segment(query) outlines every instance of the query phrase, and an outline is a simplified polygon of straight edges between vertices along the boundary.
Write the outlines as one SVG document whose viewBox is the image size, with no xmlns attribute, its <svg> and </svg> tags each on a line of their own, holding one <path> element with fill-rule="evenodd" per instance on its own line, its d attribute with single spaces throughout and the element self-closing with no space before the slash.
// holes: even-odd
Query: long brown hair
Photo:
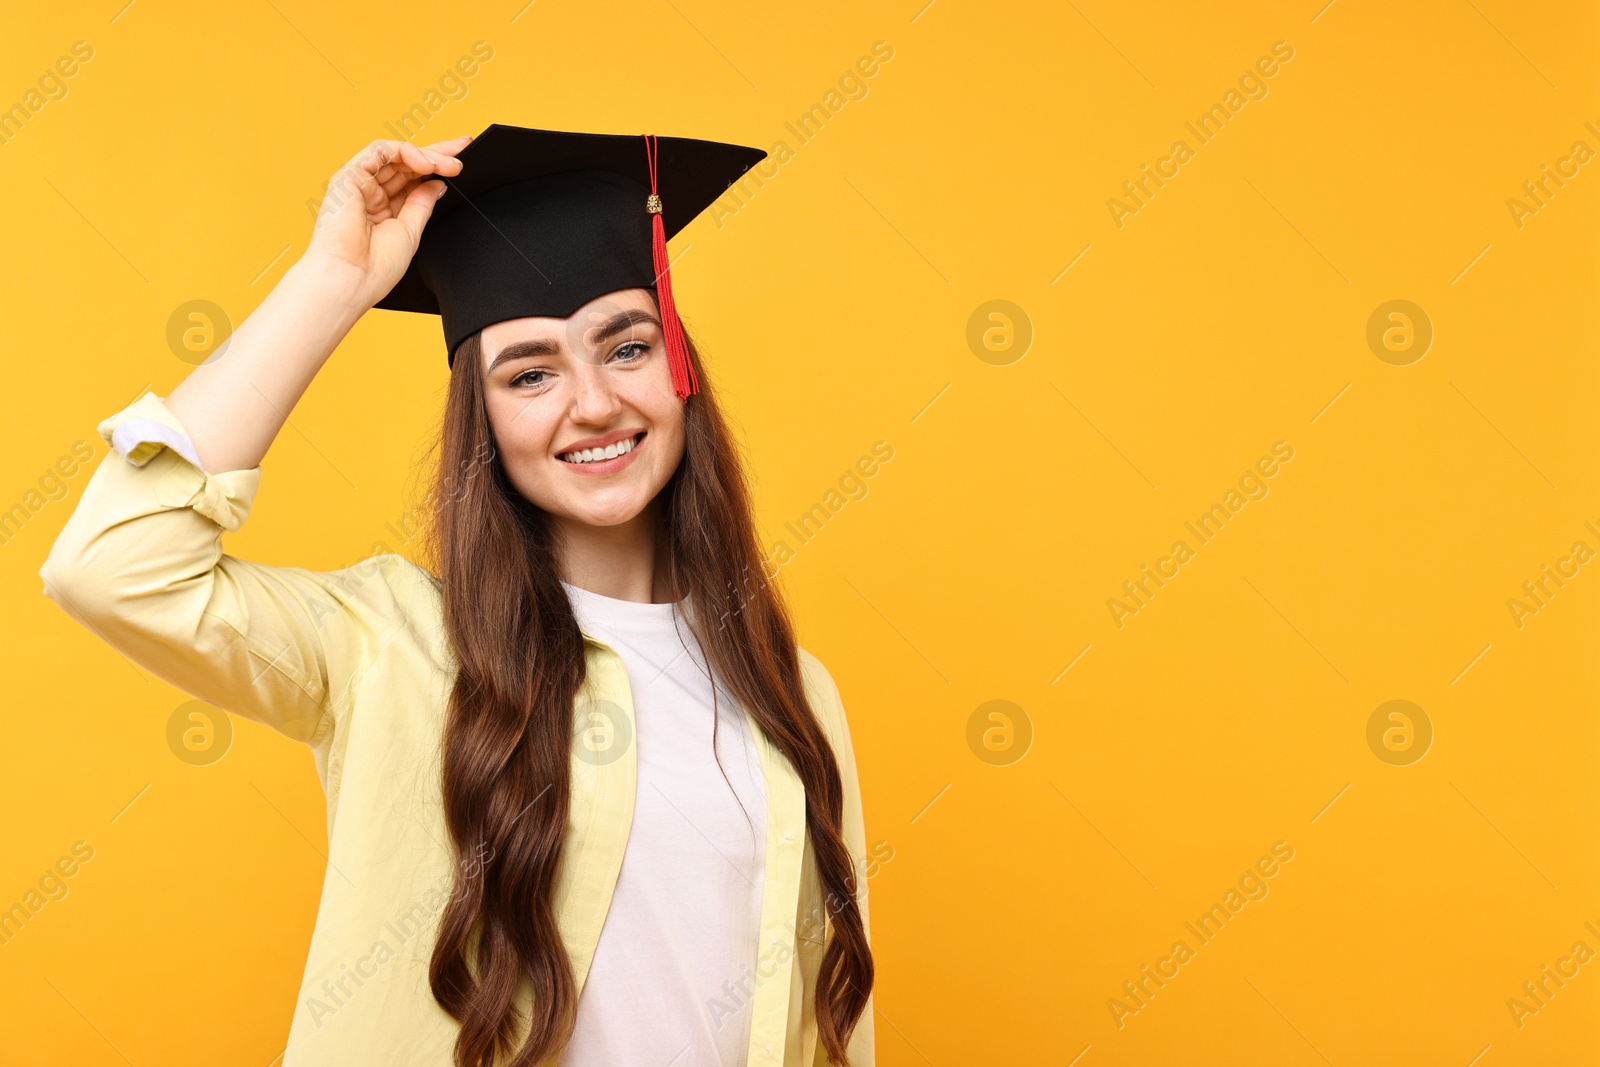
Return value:
<svg viewBox="0 0 1600 1067">
<path fill-rule="evenodd" d="M 492 1067 L 504 1053 L 512 1067 L 531 1067 L 565 1047 L 575 1025 L 578 989 L 552 906 L 568 814 L 575 701 L 586 675 L 583 638 L 564 589 L 549 518 L 514 488 L 499 460 L 487 412 L 480 335 L 463 341 L 454 358 L 430 501 L 426 551 L 440 580 L 445 627 L 458 664 L 443 734 L 442 781 L 445 816 L 456 862 L 455 885 L 442 916 L 429 970 L 432 995 L 460 1025 L 454 1056 L 456 1067 Z M 804 692 L 792 624 L 778 589 L 765 578 L 743 463 L 695 345 L 688 342 L 700 389 L 685 402 L 685 455 L 657 499 L 669 588 L 690 599 L 689 624 L 715 674 L 792 764 L 805 788 L 807 824 L 831 929 L 817 978 L 815 1012 L 819 1041 L 833 1063 L 848 1064 L 846 1048 L 873 985 L 874 967 L 859 909 L 856 870 L 841 836 L 842 784 L 834 752 Z M 532 987 L 532 1016 L 525 1019 L 514 1000 L 523 981 Z"/>
</svg>

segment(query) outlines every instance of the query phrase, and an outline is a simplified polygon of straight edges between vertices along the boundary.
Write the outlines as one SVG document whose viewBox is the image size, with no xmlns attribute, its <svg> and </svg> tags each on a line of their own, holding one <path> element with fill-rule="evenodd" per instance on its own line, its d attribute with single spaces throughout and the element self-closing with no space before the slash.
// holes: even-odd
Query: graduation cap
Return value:
<svg viewBox="0 0 1600 1067">
<path fill-rule="evenodd" d="M 620 289 L 649 288 L 656 292 L 676 396 L 684 398 L 699 390 L 672 295 L 666 242 L 767 154 L 759 149 L 691 138 L 565 132 L 492 124 L 456 156 L 464 165 L 437 203 L 406 273 L 375 308 L 441 315 L 450 365 L 461 342 L 488 324 L 528 316 L 566 317 L 594 298 Z"/>
</svg>

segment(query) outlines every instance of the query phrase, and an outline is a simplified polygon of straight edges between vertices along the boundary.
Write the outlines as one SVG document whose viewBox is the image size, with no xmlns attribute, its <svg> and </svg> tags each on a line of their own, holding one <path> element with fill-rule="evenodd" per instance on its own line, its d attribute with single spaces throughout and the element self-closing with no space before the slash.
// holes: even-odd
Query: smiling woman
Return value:
<svg viewBox="0 0 1600 1067">
<path fill-rule="evenodd" d="M 685 405 L 674 394 L 655 297 L 648 289 L 630 289 L 604 295 L 584 305 L 569 319 L 526 317 L 493 323 L 463 344 L 461 359 L 487 364 L 483 385 L 485 406 L 510 478 L 517 491 L 551 518 L 560 535 L 570 537 L 567 567 L 575 583 L 619 594 L 609 560 L 623 536 L 646 546 L 654 536 L 657 497 L 684 457 Z M 606 527 L 609 531 L 602 558 L 589 558 L 582 527 Z M 635 592 L 666 600 L 670 590 L 640 589 Z"/>
<path fill-rule="evenodd" d="M 839 690 L 820 661 L 800 646 L 779 589 L 763 580 L 748 480 L 727 419 L 673 303 L 664 242 L 763 154 L 740 146 L 684 139 L 564 133 L 495 125 L 474 141 L 375 142 L 333 178 L 362 192 L 326 207 L 308 251 L 234 335 L 226 358 L 197 366 L 166 400 L 150 392 L 98 425 L 110 448 L 39 573 L 52 600 L 134 661 L 199 698 L 310 745 L 328 798 L 330 867 L 282 1065 L 449 1062 L 467 1067 L 673 1062 L 783 1067 L 874 1062 L 866 839 L 856 764 Z M 388 552 L 341 572 L 269 566 L 223 553 L 219 539 L 249 515 L 268 446 L 337 342 L 370 307 L 438 315 L 451 371 L 424 530 L 423 564 Z M 728 977 L 754 968 L 763 982 L 731 1011 L 720 998 Z M 375 965 L 395 915 L 417 916 L 401 951 Z"/>
</svg>

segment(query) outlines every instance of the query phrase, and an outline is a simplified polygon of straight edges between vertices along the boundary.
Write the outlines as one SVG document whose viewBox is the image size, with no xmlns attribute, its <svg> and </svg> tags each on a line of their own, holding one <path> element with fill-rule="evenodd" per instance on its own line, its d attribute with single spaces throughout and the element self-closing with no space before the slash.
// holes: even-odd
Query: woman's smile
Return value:
<svg viewBox="0 0 1600 1067">
<path fill-rule="evenodd" d="M 647 431 L 636 431 L 631 433 L 613 434 L 593 439 L 588 444 L 557 454 L 557 460 L 576 474 L 587 476 L 604 476 L 620 472 L 630 465 L 647 437 Z"/>
</svg>

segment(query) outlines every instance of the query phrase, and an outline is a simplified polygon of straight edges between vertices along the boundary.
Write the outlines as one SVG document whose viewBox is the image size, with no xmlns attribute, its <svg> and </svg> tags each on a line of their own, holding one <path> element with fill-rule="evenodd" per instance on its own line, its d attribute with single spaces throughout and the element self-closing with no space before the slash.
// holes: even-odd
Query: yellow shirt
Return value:
<svg viewBox="0 0 1600 1067">
<path fill-rule="evenodd" d="M 310 746 L 327 797 L 328 867 L 283 1066 L 372 1064 L 447 1067 L 458 1025 L 432 999 L 427 973 L 437 923 L 454 882 L 440 787 L 440 741 L 455 668 L 434 576 L 397 554 L 383 554 L 333 573 L 264 565 L 223 554 L 220 537 L 244 523 L 259 484 L 261 467 L 209 474 L 160 441 L 144 441 L 122 457 L 113 452 L 97 467 L 40 571 L 47 595 L 107 643 L 180 689 L 225 710 L 266 724 Z M 792 766 L 746 711 L 765 777 L 767 798 L 766 858 L 747 1067 L 824 1067 L 813 1011 L 815 980 L 829 929 L 805 818 L 805 791 Z M 581 990 L 608 910 L 633 817 L 637 753 L 631 743 L 604 751 L 579 743 L 571 761 L 571 803 L 554 901 L 559 927 Z M 868 920 L 864 823 L 854 752 L 838 689 L 819 660 L 800 649 L 805 689 L 837 756 L 844 790 L 843 840 L 856 863 L 862 918 Z M 585 633 L 587 680 L 578 697 L 574 730 L 582 737 L 634 736 L 629 682 L 616 650 Z M 150 392 L 97 426 L 108 445 L 125 419 L 146 419 L 183 435 L 183 426 L 161 398 Z M 871 999 L 848 1048 L 852 1063 L 872 1067 L 875 1057 Z"/>
</svg>

